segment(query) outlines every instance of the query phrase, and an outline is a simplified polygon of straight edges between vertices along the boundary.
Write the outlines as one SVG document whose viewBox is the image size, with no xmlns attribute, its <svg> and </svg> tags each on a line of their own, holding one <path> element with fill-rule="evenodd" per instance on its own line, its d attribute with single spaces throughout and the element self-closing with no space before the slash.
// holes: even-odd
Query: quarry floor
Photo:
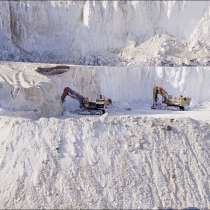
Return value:
<svg viewBox="0 0 210 210">
<path fill-rule="evenodd" d="M 151 109 L 151 105 L 140 106 L 138 109 L 137 107 L 133 108 L 128 108 L 124 109 L 120 108 L 119 109 L 113 108 L 114 109 L 109 108 L 105 114 L 101 116 L 97 116 L 79 115 L 73 112 L 64 111 L 64 113 L 62 117 L 67 118 L 92 118 L 98 117 L 103 118 L 107 116 L 112 117 L 139 117 L 158 118 L 162 118 L 160 119 L 169 118 L 189 118 L 194 119 L 196 120 L 210 123 L 210 106 L 209 102 L 204 104 L 200 105 L 185 111 L 167 110 L 157 110 Z"/>
</svg>

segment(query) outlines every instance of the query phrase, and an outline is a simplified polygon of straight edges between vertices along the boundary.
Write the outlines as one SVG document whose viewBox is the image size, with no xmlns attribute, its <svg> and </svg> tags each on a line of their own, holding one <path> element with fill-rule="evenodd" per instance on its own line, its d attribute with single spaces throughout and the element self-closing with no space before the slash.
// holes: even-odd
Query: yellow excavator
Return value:
<svg viewBox="0 0 210 210">
<path fill-rule="evenodd" d="M 166 90 L 165 91 L 162 87 L 156 86 L 154 86 L 153 89 L 153 104 L 151 108 L 154 109 L 168 109 L 169 107 L 173 107 L 178 108 L 178 110 L 184 111 L 190 105 L 191 99 L 190 97 L 185 97 L 181 95 L 181 96 L 173 98 L 172 96 L 168 94 Z M 162 98 L 162 100 L 160 102 L 159 99 L 159 94 Z"/>
<path fill-rule="evenodd" d="M 61 97 L 61 102 L 64 103 L 66 96 L 69 96 L 74 99 L 78 101 L 80 105 L 80 109 L 78 112 L 78 114 L 85 115 L 101 115 L 105 113 L 106 111 L 107 106 L 111 105 L 112 104 L 112 100 L 103 96 L 104 95 L 100 95 L 99 99 L 96 99 L 96 101 L 90 101 L 88 98 L 81 95 L 72 89 L 68 87 L 65 87 L 63 93 Z"/>
</svg>

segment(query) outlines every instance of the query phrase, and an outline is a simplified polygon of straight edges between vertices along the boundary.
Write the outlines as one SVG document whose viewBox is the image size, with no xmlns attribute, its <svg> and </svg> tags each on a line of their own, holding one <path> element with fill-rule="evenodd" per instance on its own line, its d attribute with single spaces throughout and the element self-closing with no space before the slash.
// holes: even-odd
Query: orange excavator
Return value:
<svg viewBox="0 0 210 210">
<path fill-rule="evenodd" d="M 72 98 L 76 100 L 80 103 L 80 108 L 81 110 L 77 113 L 84 115 L 101 115 L 105 113 L 106 111 L 107 106 L 112 104 L 112 100 L 101 95 L 100 94 L 100 98 L 95 101 L 90 101 L 88 98 L 81 95 L 75 91 L 68 87 L 65 87 L 63 93 L 61 97 L 61 102 L 64 103 L 66 96 L 70 96 Z"/>
<path fill-rule="evenodd" d="M 178 108 L 178 110 L 184 111 L 190 105 L 191 99 L 190 97 L 185 97 L 181 95 L 181 96 L 173 98 L 173 97 L 166 92 L 163 88 L 158 86 L 154 86 L 153 89 L 153 104 L 151 108 L 154 109 L 168 109 L 169 107 L 173 107 Z M 158 99 L 159 94 L 162 98 L 162 99 L 160 102 Z"/>
</svg>

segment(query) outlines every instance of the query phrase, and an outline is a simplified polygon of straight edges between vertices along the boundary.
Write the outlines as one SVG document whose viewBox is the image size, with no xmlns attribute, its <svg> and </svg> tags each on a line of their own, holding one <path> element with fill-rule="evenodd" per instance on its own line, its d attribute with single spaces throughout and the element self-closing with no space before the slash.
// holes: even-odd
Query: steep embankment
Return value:
<svg viewBox="0 0 210 210">
<path fill-rule="evenodd" d="M 182 64 L 197 63 L 197 58 L 205 59 L 200 64 L 208 64 L 209 58 L 209 34 L 210 20 L 209 15 L 210 3 L 206 1 L 131 1 L 47 1 L 43 2 L 39 1 L 2 1 L 0 4 L 0 48 L 1 50 L 0 57 L 4 59 L 50 62 L 61 62 L 81 64 L 104 65 L 115 65 L 121 63 L 132 62 L 135 57 L 148 55 L 146 59 L 137 59 L 134 64 L 139 62 L 163 65 L 168 54 L 159 51 L 168 51 L 168 47 L 176 59 L 167 58 L 169 63 Z M 162 38 L 156 40 L 158 48 L 153 48 L 152 43 L 148 47 L 154 49 L 150 52 L 147 46 L 140 45 L 157 34 L 168 34 L 170 35 L 162 44 Z M 134 55 L 133 52 L 123 51 L 127 47 L 133 47 L 132 51 L 134 51 L 139 55 Z M 182 50 L 187 58 L 188 62 L 182 60 Z M 183 40 L 189 42 L 187 45 L 179 42 Z M 163 53 L 163 58 L 159 58 L 154 52 L 160 55 Z M 171 40 L 175 39 L 174 43 L 167 45 Z M 203 48 L 201 56 L 198 51 Z M 191 59 L 196 59 L 196 62 L 190 62 Z M 143 50 L 139 50 L 138 46 L 143 47 Z M 122 50 L 123 56 L 120 55 Z"/>
<path fill-rule="evenodd" d="M 210 142 L 210 125 L 188 119 L 176 120 L 170 119 L 166 120 L 141 118 L 142 117 L 112 117 L 100 118 L 89 117 L 66 119 L 41 119 L 37 121 L 0 117 L 1 137 L 0 149 L 0 182 L 1 186 L 0 195 L 0 208 L 128 208 L 179 208 L 195 207 L 200 208 L 210 208 L 210 188 L 209 184 L 210 158 L 209 154 Z"/>
</svg>

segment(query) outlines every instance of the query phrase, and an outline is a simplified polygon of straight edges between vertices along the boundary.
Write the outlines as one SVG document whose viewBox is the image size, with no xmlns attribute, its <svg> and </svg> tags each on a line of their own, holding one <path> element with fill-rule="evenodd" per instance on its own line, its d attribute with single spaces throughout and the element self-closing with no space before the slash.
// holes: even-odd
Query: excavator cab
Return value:
<svg viewBox="0 0 210 210">
<path fill-rule="evenodd" d="M 173 98 L 173 96 L 172 95 L 168 95 L 168 98 L 169 100 Z"/>
<path fill-rule="evenodd" d="M 96 99 L 96 101 L 87 101 L 84 103 L 83 110 L 79 113 L 83 115 L 89 114 L 92 115 L 101 115 L 105 113 L 107 111 L 105 111 L 107 107 L 107 106 L 112 104 L 112 100 L 108 98 L 98 98 L 100 99 Z"/>
</svg>

